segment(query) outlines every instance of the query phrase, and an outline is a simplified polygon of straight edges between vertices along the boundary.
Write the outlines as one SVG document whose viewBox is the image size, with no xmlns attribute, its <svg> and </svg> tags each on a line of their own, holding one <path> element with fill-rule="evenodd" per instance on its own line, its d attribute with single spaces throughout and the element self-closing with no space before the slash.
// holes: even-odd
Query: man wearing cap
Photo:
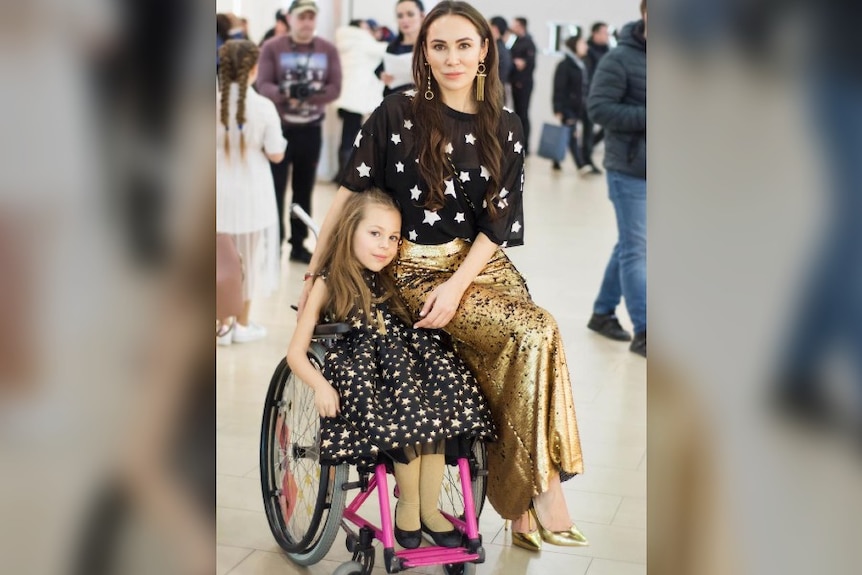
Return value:
<svg viewBox="0 0 862 575">
<path fill-rule="evenodd" d="M 258 91 L 274 102 L 281 118 L 283 133 L 289 143 L 284 159 L 279 164 L 271 164 L 280 219 L 281 239 L 285 238 L 284 218 L 285 192 L 291 165 L 293 169 L 291 182 L 292 200 L 310 214 L 312 193 L 322 146 L 322 125 L 326 105 L 338 98 L 341 90 L 342 72 L 337 50 L 332 43 L 315 36 L 316 18 L 319 8 L 314 0 L 293 0 L 288 10 L 289 33 L 284 36 L 277 36 L 264 43 L 260 54 L 258 78 L 256 84 Z M 308 234 L 307 227 L 299 219 L 291 218 L 290 242 L 291 246 L 290 260 L 305 263 L 310 262 L 311 254 L 303 244 Z"/>
</svg>

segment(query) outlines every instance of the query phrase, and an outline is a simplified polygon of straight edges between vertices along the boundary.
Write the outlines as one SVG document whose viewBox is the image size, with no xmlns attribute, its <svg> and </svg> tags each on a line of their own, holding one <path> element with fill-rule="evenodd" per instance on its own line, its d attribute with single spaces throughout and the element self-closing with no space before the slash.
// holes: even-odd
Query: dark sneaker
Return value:
<svg viewBox="0 0 862 575">
<path fill-rule="evenodd" d="M 290 261 L 308 264 L 311 260 L 312 254 L 304 246 L 292 248 L 289 257 Z"/>
<path fill-rule="evenodd" d="M 646 332 L 642 332 L 640 333 L 636 333 L 631 345 L 629 350 L 644 357 L 648 356 L 647 355 L 647 341 Z"/>
<path fill-rule="evenodd" d="M 587 326 L 590 329 L 604 336 L 617 341 L 631 341 L 631 334 L 622 328 L 617 318 L 614 314 L 596 314 L 594 313 L 590 319 Z"/>
<path fill-rule="evenodd" d="M 604 173 L 599 168 L 592 164 L 590 164 L 590 169 L 589 173 L 592 174 L 597 175 L 601 175 Z"/>
</svg>

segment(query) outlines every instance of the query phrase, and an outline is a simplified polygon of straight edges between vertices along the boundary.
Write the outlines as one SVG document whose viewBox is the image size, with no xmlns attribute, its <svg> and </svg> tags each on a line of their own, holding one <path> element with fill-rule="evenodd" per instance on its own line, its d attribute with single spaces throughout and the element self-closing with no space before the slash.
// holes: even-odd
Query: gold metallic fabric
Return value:
<svg viewBox="0 0 862 575">
<path fill-rule="evenodd" d="M 553 317 L 532 301 L 523 278 L 502 250 L 498 251 L 465 293 L 456 314 L 445 330 L 451 335 L 457 352 L 472 370 L 490 404 L 499 439 L 488 445 L 488 500 L 503 518 L 514 519 L 526 512 L 534 495 L 547 490 L 551 474 L 558 472 L 563 480 L 583 472 L 582 456 L 568 369 L 559 329 Z M 417 315 L 430 292 L 450 277 L 467 256 L 471 243 L 457 239 L 443 245 L 419 245 L 404 240 L 393 271 L 398 288 L 409 308 Z"/>
</svg>

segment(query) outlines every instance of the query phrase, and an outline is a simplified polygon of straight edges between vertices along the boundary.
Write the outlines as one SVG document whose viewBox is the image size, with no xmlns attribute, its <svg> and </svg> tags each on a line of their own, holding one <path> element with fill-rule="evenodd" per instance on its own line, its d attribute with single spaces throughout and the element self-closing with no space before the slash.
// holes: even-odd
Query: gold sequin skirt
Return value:
<svg viewBox="0 0 862 575">
<path fill-rule="evenodd" d="M 488 444 L 488 499 L 502 517 L 514 520 L 526 511 L 533 496 L 548 489 L 550 477 L 556 472 L 564 480 L 584 471 L 569 374 L 562 341 L 555 319 L 532 301 L 523 278 L 502 250 L 498 250 L 464 295 L 459 309 L 444 330 L 451 335 L 457 352 L 471 369 L 489 402 L 499 440 Z M 412 313 L 417 314 L 431 291 L 449 278 L 465 258 L 472 244 L 457 239 L 442 245 L 419 245 L 404 240 L 393 272 L 400 292 Z"/>
</svg>

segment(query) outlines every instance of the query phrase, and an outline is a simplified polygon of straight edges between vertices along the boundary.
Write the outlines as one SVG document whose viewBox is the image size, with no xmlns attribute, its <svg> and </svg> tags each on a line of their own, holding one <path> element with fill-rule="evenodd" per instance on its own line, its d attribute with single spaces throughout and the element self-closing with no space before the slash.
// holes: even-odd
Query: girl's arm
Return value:
<svg viewBox="0 0 862 575">
<path fill-rule="evenodd" d="M 299 316 L 297 325 L 287 351 L 287 361 L 292 371 L 315 392 L 315 405 L 321 417 L 335 417 L 340 411 L 339 395 L 322 374 L 312 365 L 307 356 L 308 350 L 317 321 L 324 304 L 327 299 L 327 288 L 324 279 L 318 279 L 313 285 L 304 309 Z"/>
<path fill-rule="evenodd" d="M 341 216 L 343 205 L 353 192 L 342 186 L 338 190 L 336 195 L 332 202 L 321 226 L 315 249 L 307 271 L 312 274 L 317 274 L 320 270 L 320 259 L 326 247 L 330 241 L 334 230 Z M 298 312 L 301 317 L 303 313 L 313 282 L 306 281 L 301 292 L 298 304 Z"/>
<path fill-rule="evenodd" d="M 420 313 L 421 320 L 414 324 L 414 328 L 422 328 L 437 329 L 445 327 L 456 313 L 464 293 L 487 264 L 499 247 L 483 233 L 480 233 L 471 247 L 466 258 L 450 278 L 432 291 L 428 297 Z"/>
</svg>

